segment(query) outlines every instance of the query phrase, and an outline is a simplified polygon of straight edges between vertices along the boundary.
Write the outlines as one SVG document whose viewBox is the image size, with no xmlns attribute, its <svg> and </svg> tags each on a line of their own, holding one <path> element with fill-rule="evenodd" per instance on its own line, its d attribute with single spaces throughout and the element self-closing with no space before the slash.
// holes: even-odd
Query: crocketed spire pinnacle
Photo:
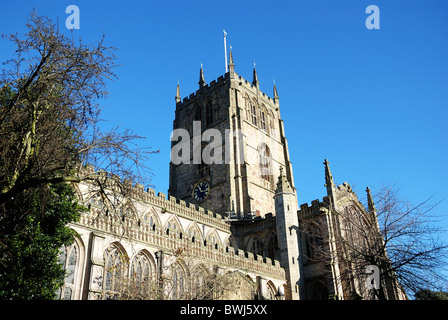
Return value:
<svg viewBox="0 0 448 320">
<path fill-rule="evenodd" d="M 284 167 L 280 166 L 280 174 L 277 182 L 276 193 L 293 192 L 293 189 L 292 189 L 288 180 L 285 173 L 284 174 L 283 168 Z"/>
<path fill-rule="evenodd" d="M 180 87 L 178 82 L 177 87 L 175 99 L 176 103 L 180 102 L 181 100 L 180 91 Z"/>
<path fill-rule="evenodd" d="M 273 91 L 274 97 L 273 96 L 274 102 L 276 102 L 280 99 L 279 98 L 277 90 L 275 83 L 274 81 Z"/>
<path fill-rule="evenodd" d="M 375 213 L 376 210 L 374 202 L 372 197 L 371 194 L 369 187 L 366 188 L 367 195 L 367 199 L 368 209 L 370 213 Z"/>
<path fill-rule="evenodd" d="M 201 65 L 199 79 L 199 83 L 198 81 L 200 88 L 205 86 L 206 84 L 204 76 L 203 67 L 201 62 Z"/>
<path fill-rule="evenodd" d="M 257 87 L 259 87 L 259 83 L 257 73 L 255 66 L 255 62 L 254 64 L 253 75 L 253 80 L 252 84 Z"/>
<path fill-rule="evenodd" d="M 332 187 L 334 186 L 334 182 L 333 179 L 329 165 L 331 163 L 329 163 L 326 158 L 324 161 L 325 169 L 325 185 L 327 188 Z"/>
<path fill-rule="evenodd" d="M 234 68 L 234 63 L 232 51 L 230 51 L 229 54 L 229 69 L 232 65 Z"/>
</svg>

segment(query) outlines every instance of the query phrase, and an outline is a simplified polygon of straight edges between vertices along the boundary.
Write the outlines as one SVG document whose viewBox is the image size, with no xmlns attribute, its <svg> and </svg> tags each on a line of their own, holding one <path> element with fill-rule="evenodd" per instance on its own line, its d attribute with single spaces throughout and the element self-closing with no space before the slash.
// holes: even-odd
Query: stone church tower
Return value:
<svg viewBox="0 0 448 320">
<path fill-rule="evenodd" d="M 290 299 L 299 299 L 302 286 L 300 274 L 302 259 L 299 255 L 299 230 L 297 212 L 298 206 L 287 142 L 282 119 L 280 115 L 279 98 L 275 84 L 272 98 L 260 90 L 257 72 L 254 66 L 252 82 L 249 82 L 236 73 L 232 52 L 229 54 L 229 72 L 207 85 L 202 67 L 199 74 L 199 89 L 188 97 L 181 100 L 179 84 L 175 98 L 176 104 L 175 119 L 173 123 L 172 158 L 170 165 L 170 182 L 169 195 L 220 214 L 227 218 L 231 223 L 232 236 L 229 243 L 237 250 L 243 250 L 254 255 L 255 259 L 266 260 L 280 260 L 285 272 L 288 283 L 285 289 L 285 298 Z M 221 144 L 221 148 L 215 148 L 211 155 L 209 146 L 216 142 Z M 204 160 L 209 155 L 217 161 L 212 162 Z M 174 161 L 174 157 L 181 157 L 182 161 Z M 215 133 L 214 139 L 210 139 L 210 133 Z M 201 158 L 194 152 L 200 152 Z"/>
<path fill-rule="evenodd" d="M 230 233 L 226 245 L 246 258 L 272 265 L 278 260 L 284 271 L 286 283 L 281 294 L 288 300 L 305 299 L 350 299 L 367 298 L 370 292 L 365 282 L 366 274 L 354 274 L 347 243 L 361 250 L 362 242 L 349 240 L 359 236 L 354 234 L 352 222 L 343 221 L 342 216 L 349 215 L 364 219 L 369 213 L 347 183 L 337 186 L 334 182 L 328 163 L 325 159 L 325 184 L 328 194 L 321 201 L 315 200 L 308 204 L 298 205 L 287 141 L 280 113 L 279 97 L 275 84 L 272 98 L 260 90 L 257 72 L 254 66 L 252 83 L 236 73 L 232 52 L 229 53 L 229 71 L 207 85 L 202 66 L 199 73 L 198 90 L 185 98 L 181 98 L 178 84 L 175 98 L 176 104 L 171 153 L 169 196 L 197 208 L 204 208 L 208 214 L 219 214 L 229 226 Z M 402 295 L 397 283 L 384 285 L 389 289 L 388 297 L 401 299 Z M 256 279 L 261 284 L 266 283 L 266 279 L 260 276 Z M 261 289 L 259 298 L 266 296 Z M 319 233 L 313 232 L 317 223 Z"/>
<path fill-rule="evenodd" d="M 175 119 L 173 123 L 174 132 L 184 129 L 189 134 L 184 138 L 189 141 L 180 140 L 172 141 L 172 146 L 182 142 L 190 146 L 181 151 L 184 160 L 179 163 L 170 162 L 170 180 L 169 195 L 197 205 L 225 216 L 234 215 L 241 216 L 248 215 L 264 217 L 267 213 L 275 213 L 274 199 L 277 179 L 280 167 L 284 167 L 286 176 L 291 187 L 295 191 L 291 164 L 282 120 L 280 116 L 279 97 L 274 84 L 272 99 L 260 90 L 257 72 L 254 67 L 252 83 L 247 81 L 236 73 L 232 52 L 229 54 L 229 72 L 207 85 L 202 66 L 199 77 L 199 89 L 188 97 L 181 99 L 179 86 L 177 86 Z M 207 185 L 201 185 L 199 192 L 207 187 L 209 190 L 206 196 L 195 198 L 195 185 L 201 181 L 205 181 Z M 215 160 L 211 164 L 204 160 L 204 155 L 209 154 L 212 143 L 220 146 L 212 151 L 211 155 Z M 218 133 L 220 134 L 210 142 L 210 133 Z M 203 157 L 193 155 L 195 152 Z M 189 157 L 184 154 L 189 152 Z"/>
<path fill-rule="evenodd" d="M 254 67 L 252 83 L 247 81 L 236 73 L 232 54 L 230 51 L 228 73 L 207 84 L 202 66 L 199 75 L 199 89 L 185 98 L 181 98 L 179 84 L 175 95 L 176 107 L 173 128 L 168 197 L 163 193 L 136 183 L 126 196 L 114 189 L 106 190 L 111 201 L 107 201 L 93 183 L 85 182 L 75 186 L 79 200 L 89 209 L 75 222 L 69 224 L 77 234 L 72 245 L 62 248 L 60 259 L 68 272 L 58 296 L 64 299 L 124 299 L 130 290 L 139 297 L 173 299 L 205 299 L 203 287 L 213 285 L 221 288 L 207 299 L 231 298 L 242 299 L 372 299 L 371 283 L 366 282 L 365 268 L 355 274 L 354 253 L 367 249 L 360 231 L 372 226 L 379 228 L 374 204 L 368 189 L 368 209 L 361 203 L 349 184 L 335 185 L 328 161 L 324 162 L 327 194 L 323 199 L 299 206 L 279 104 L 279 98 L 275 84 L 272 98 L 260 91 L 257 72 Z M 383 294 L 387 299 L 402 299 L 407 297 L 393 274 L 387 279 L 382 280 Z M 209 282 L 214 274 L 225 275 L 218 284 Z M 136 291 L 127 289 L 127 283 L 140 283 Z M 93 175 L 96 169 L 87 165 L 84 170 Z M 185 249 L 189 257 L 179 256 Z M 356 228 L 354 222 L 361 221 L 361 226 Z"/>
</svg>

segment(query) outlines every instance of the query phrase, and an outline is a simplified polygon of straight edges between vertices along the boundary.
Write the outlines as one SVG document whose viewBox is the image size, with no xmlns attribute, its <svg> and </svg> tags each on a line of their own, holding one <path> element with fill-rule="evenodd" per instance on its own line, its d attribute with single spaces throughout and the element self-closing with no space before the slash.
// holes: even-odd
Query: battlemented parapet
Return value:
<svg viewBox="0 0 448 320">
<path fill-rule="evenodd" d="M 300 220 L 305 219 L 319 215 L 325 212 L 329 207 L 329 199 L 327 195 L 326 197 L 324 197 L 322 201 L 321 201 L 317 199 L 312 201 L 310 206 L 306 203 L 300 205 L 300 208 L 297 213 Z"/>
<path fill-rule="evenodd" d="M 176 109 L 180 109 L 190 104 L 196 100 L 197 98 L 215 91 L 216 89 L 217 88 L 221 86 L 229 83 L 229 74 L 227 73 L 226 75 L 218 77 L 218 79 L 212 81 L 208 84 L 206 84 L 199 89 L 195 92 L 184 98 L 178 102 L 176 104 Z"/>
<path fill-rule="evenodd" d="M 151 188 L 147 188 L 146 192 L 141 188 L 135 188 L 131 194 L 133 198 L 148 204 L 154 205 L 161 209 L 180 216 L 209 225 L 226 232 L 230 232 L 230 227 L 223 219 L 222 215 L 211 211 L 190 203 L 186 204 L 185 201 L 177 199 L 172 196 L 167 197 L 165 193 L 159 192 L 156 197 L 155 190 Z"/>
<path fill-rule="evenodd" d="M 250 271 L 254 273 L 278 279 L 284 279 L 284 269 L 280 267 L 279 261 L 269 259 L 264 261 L 258 257 L 241 250 L 236 250 L 227 242 L 230 235 L 230 225 L 224 221 L 221 215 L 192 204 L 188 204 L 171 196 L 167 198 L 165 194 L 160 192 L 156 195 L 154 189 L 148 188 L 144 192 L 144 186 L 137 184 L 131 190 L 129 197 L 139 212 L 126 216 L 122 216 L 117 212 L 108 211 L 103 215 L 100 203 L 90 200 L 89 205 L 90 210 L 82 215 L 79 222 L 70 224 L 94 232 L 99 232 L 111 235 L 125 241 L 139 243 L 145 245 L 149 248 L 158 248 L 168 252 L 179 249 L 185 249 L 192 258 L 200 260 L 205 260 L 210 263 L 237 269 Z M 196 235 L 196 240 L 188 234 L 187 226 L 198 225 L 204 226 L 197 231 L 207 230 L 206 233 Z M 155 219 L 152 225 L 143 219 L 145 212 L 152 212 Z M 177 229 L 170 229 L 166 222 L 175 220 L 181 222 Z M 211 240 L 210 235 L 216 235 L 216 239 Z"/>
<path fill-rule="evenodd" d="M 226 86 L 230 87 L 230 80 L 229 73 L 227 73 L 223 76 L 219 76 L 217 80 L 212 80 L 209 84 L 205 84 L 200 88 L 190 95 L 178 100 L 176 104 L 176 109 L 181 109 L 195 102 L 203 97 L 216 91 L 216 89 L 222 86 Z M 235 73 L 236 77 L 234 79 L 239 86 L 244 86 L 245 90 L 259 96 L 264 101 L 260 101 L 272 106 L 274 109 L 278 110 L 278 98 L 276 99 L 272 98 L 265 93 L 261 91 L 258 87 L 241 76 Z"/>
</svg>

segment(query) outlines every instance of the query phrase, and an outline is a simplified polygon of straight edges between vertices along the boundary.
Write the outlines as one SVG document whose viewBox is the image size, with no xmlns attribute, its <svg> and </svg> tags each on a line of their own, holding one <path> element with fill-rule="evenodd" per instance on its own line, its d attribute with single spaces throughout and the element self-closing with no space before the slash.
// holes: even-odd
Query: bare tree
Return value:
<svg viewBox="0 0 448 320">
<path fill-rule="evenodd" d="M 306 239 L 306 260 L 320 270 L 321 274 L 329 274 L 329 263 L 339 262 L 338 278 L 333 280 L 341 283 L 346 296 L 351 298 L 378 299 L 397 299 L 404 296 L 404 291 L 413 293 L 428 288 L 440 290 L 445 284 L 444 272 L 448 253 L 448 245 L 439 239 L 442 230 L 436 223 L 434 213 L 438 203 L 430 203 L 430 198 L 416 205 L 404 200 L 395 187 L 384 186 L 372 197 L 367 187 L 367 203 L 364 207 L 361 203 L 353 202 L 336 212 L 334 208 L 329 210 L 330 214 L 314 216 L 301 222 L 301 227 Z M 368 266 L 378 266 L 380 280 L 379 287 L 365 281 L 369 279 Z"/>
<path fill-rule="evenodd" d="M 2 35 L 2 39 L 10 39 L 16 46 L 15 56 L 5 64 L 10 67 L 3 70 L 1 77 L 0 136 L 0 205 L 24 190 L 48 183 L 88 181 L 95 187 L 96 195 L 106 200 L 110 200 L 105 190 L 115 190 L 125 195 L 129 185 L 126 181 L 149 183 L 151 174 L 144 162 L 150 154 L 158 151 L 145 150 L 137 146 L 136 141 L 143 138 L 129 131 L 117 128 L 107 131 L 101 130 L 100 121 L 101 108 L 99 101 L 108 95 L 106 88 L 107 81 L 117 79 L 112 70 L 116 67 L 114 54 L 115 48 L 104 46 L 104 37 L 95 45 L 87 45 L 63 34 L 55 23 L 46 17 L 39 17 L 35 11 L 30 14 L 27 25 L 29 31 L 22 38 L 16 34 Z M 96 170 L 85 167 L 91 164 Z"/>
<path fill-rule="evenodd" d="M 145 270 L 136 268 L 135 263 L 131 261 L 127 256 L 120 254 L 119 259 L 117 264 L 109 266 L 106 272 L 112 274 L 114 285 L 113 292 L 104 292 L 103 298 L 107 299 L 128 300 L 167 300 L 171 299 L 180 300 L 218 300 L 240 295 L 244 296 L 247 283 L 241 283 L 234 272 L 223 272 L 216 266 L 212 266 L 202 263 L 190 255 L 188 248 L 181 247 L 170 252 L 164 253 L 164 261 L 160 267 L 160 272 L 155 274 L 145 273 L 148 269 Z M 179 268 L 184 269 L 179 273 Z"/>
<path fill-rule="evenodd" d="M 383 186 L 376 193 L 375 200 L 379 228 L 384 240 L 383 245 L 378 248 L 387 253 L 390 263 L 386 272 L 390 270 L 395 273 L 400 284 L 414 294 L 420 290 L 427 289 L 441 290 L 446 284 L 445 276 L 448 253 L 448 244 L 439 238 L 444 231 L 438 223 L 438 218 L 435 212 L 440 202 L 432 202 L 432 196 L 420 203 L 414 204 L 400 196 L 399 189 L 394 186 Z"/>
</svg>

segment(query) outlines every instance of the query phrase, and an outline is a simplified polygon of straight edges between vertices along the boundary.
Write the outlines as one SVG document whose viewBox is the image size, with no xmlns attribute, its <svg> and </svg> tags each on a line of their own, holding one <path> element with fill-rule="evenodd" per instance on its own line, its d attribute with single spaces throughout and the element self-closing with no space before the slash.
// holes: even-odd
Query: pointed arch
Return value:
<svg viewBox="0 0 448 320">
<path fill-rule="evenodd" d="M 219 121 L 219 111 L 221 110 L 222 102 L 222 98 L 220 94 L 219 93 L 215 93 L 213 104 L 213 110 L 214 114 L 213 115 L 214 121 L 215 123 L 218 119 Z"/>
<path fill-rule="evenodd" d="M 211 98 L 206 98 L 205 101 L 205 127 L 209 127 L 214 121 L 214 107 L 213 102 Z"/>
<path fill-rule="evenodd" d="M 187 235 L 189 240 L 193 242 L 202 242 L 204 239 L 201 230 L 198 225 L 197 222 L 194 221 L 188 226 L 187 231 Z"/>
<path fill-rule="evenodd" d="M 276 300 L 277 290 L 277 289 L 272 280 L 269 280 L 267 283 L 267 299 L 272 300 Z"/>
<path fill-rule="evenodd" d="M 265 243 L 265 256 L 271 259 L 273 264 L 275 260 L 279 259 L 279 251 L 278 240 L 276 232 L 273 230 L 266 235 L 264 243 Z"/>
<path fill-rule="evenodd" d="M 225 241 L 226 245 L 226 252 L 228 252 L 232 249 L 229 248 L 233 248 L 233 252 L 238 252 L 239 247 L 237 242 L 233 235 L 229 235 Z"/>
<path fill-rule="evenodd" d="M 221 246 L 221 242 L 222 243 L 216 229 L 213 229 L 209 231 L 206 237 L 206 243 L 207 245 L 211 245 L 216 249 L 219 247 L 217 246 Z"/>
<path fill-rule="evenodd" d="M 259 111 L 260 117 L 259 116 L 260 122 L 260 129 L 264 131 L 269 132 L 269 124 L 267 120 L 268 119 L 268 115 L 267 110 L 264 104 L 262 104 Z"/>
<path fill-rule="evenodd" d="M 204 264 L 200 264 L 195 266 L 191 272 L 191 292 L 192 296 L 190 298 L 195 300 L 212 299 L 212 293 L 207 287 L 207 282 L 209 275 L 209 271 Z"/>
<path fill-rule="evenodd" d="M 271 153 L 269 148 L 265 143 L 261 143 L 258 147 L 259 158 L 260 168 L 260 174 L 261 178 L 269 184 L 269 187 L 273 188 L 274 178 L 273 180 L 272 165 L 272 160 Z"/>
<path fill-rule="evenodd" d="M 258 254 L 264 257 L 265 257 L 264 250 L 264 245 L 262 239 L 256 234 L 254 234 L 249 240 L 247 246 L 246 251 L 251 252 L 254 254 L 254 258 L 256 259 Z"/>
<path fill-rule="evenodd" d="M 148 260 L 149 265 L 148 265 L 152 274 L 155 274 L 156 270 L 156 264 L 157 266 L 156 260 L 152 254 L 146 249 L 143 249 L 135 253 L 131 260 L 131 266 L 137 257 L 140 257 Z"/>
<path fill-rule="evenodd" d="M 272 133 L 276 131 L 274 131 L 275 127 L 275 122 L 276 120 L 274 112 L 271 110 L 269 110 L 269 125 Z"/>
<path fill-rule="evenodd" d="M 128 200 L 117 210 L 118 216 L 118 217 L 123 223 L 127 220 L 132 221 L 138 221 L 138 218 L 137 211 L 132 201 Z"/>
<path fill-rule="evenodd" d="M 188 269 L 184 262 L 180 259 L 170 266 L 171 277 L 170 286 L 171 284 L 170 293 L 172 300 L 181 300 L 187 298 L 187 294 L 190 288 L 188 284 L 189 274 Z"/>
<path fill-rule="evenodd" d="M 217 299 L 236 300 L 252 300 L 256 297 L 257 287 L 256 283 L 250 276 L 245 274 L 240 271 L 228 271 L 223 277 L 224 288 L 223 288 L 222 292 L 216 292 Z M 225 284 L 230 284 L 230 286 L 226 286 Z"/>
<path fill-rule="evenodd" d="M 64 285 L 56 291 L 56 297 L 65 300 L 70 300 L 81 299 L 82 293 L 81 287 L 82 275 L 84 268 L 84 261 L 85 247 L 81 238 L 76 235 L 72 244 L 68 246 L 63 245 L 60 250 L 59 261 L 65 270 Z"/>
<path fill-rule="evenodd" d="M 251 123 L 256 126 L 258 126 L 258 105 L 255 99 L 252 99 L 250 103 L 250 109 L 251 119 Z"/>
<path fill-rule="evenodd" d="M 170 218 L 169 218 L 164 227 L 164 229 L 167 235 L 168 235 L 172 233 L 179 235 L 181 238 L 184 232 L 184 231 L 181 224 L 179 219 L 177 215 L 174 215 Z"/>
<path fill-rule="evenodd" d="M 247 93 L 245 93 L 243 97 L 244 103 L 245 116 L 246 120 L 251 121 L 251 110 L 250 99 Z"/>
<path fill-rule="evenodd" d="M 193 120 L 196 121 L 202 121 L 202 106 L 198 104 L 195 104 L 193 108 Z"/>
<path fill-rule="evenodd" d="M 128 256 L 123 246 L 118 242 L 112 242 L 107 248 L 104 252 L 103 287 L 103 298 L 108 299 L 117 299 L 120 295 L 120 291 L 126 277 L 127 273 L 127 268 Z"/>
<path fill-rule="evenodd" d="M 131 261 L 129 273 L 130 282 L 135 288 L 137 295 L 146 298 L 150 298 L 151 294 L 151 284 L 154 281 L 156 273 L 156 263 L 154 258 L 145 248 L 135 254 Z"/>
<path fill-rule="evenodd" d="M 156 210 L 152 207 L 151 208 L 151 209 L 143 214 L 140 220 L 141 222 L 144 226 L 148 226 L 149 229 L 155 231 L 156 226 L 161 226 L 162 224 L 159 215 Z"/>
</svg>

